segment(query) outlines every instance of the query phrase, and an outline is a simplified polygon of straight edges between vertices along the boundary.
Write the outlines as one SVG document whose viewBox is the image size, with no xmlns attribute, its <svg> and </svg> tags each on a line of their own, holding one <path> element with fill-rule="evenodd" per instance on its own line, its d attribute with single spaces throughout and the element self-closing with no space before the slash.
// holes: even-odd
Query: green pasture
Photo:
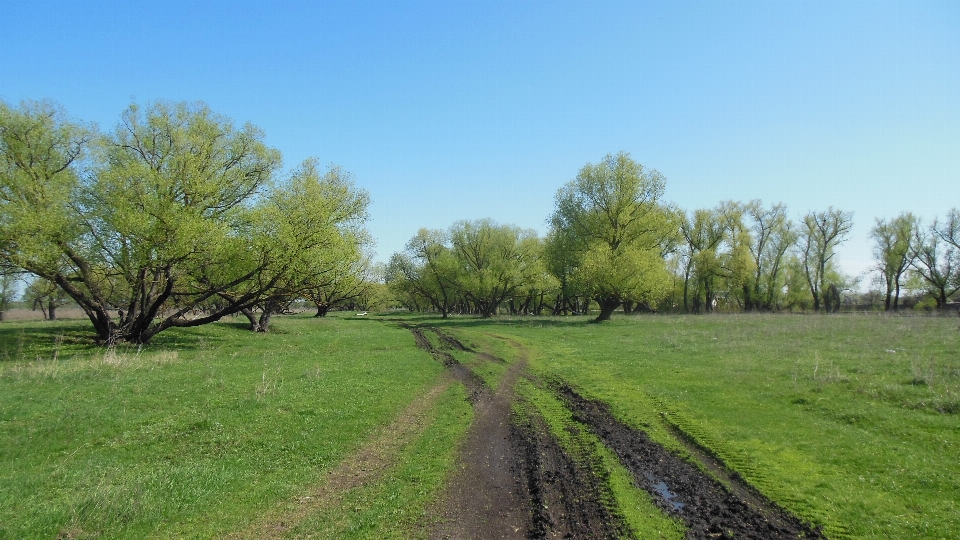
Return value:
<svg viewBox="0 0 960 540">
<path fill-rule="evenodd" d="M 122 538 L 217 537 L 242 528 L 281 502 L 301 495 L 418 395 L 439 381 L 444 368 L 415 347 L 409 332 L 374 320 L 329 317 L 324 319 L 281 317 L 270 335 L 246 332 L 239 320 L 161 334 L 149 347 L 103 350 L 88 341 L 92 330 L 83 322 L 0 324 L 0 538 Z M 470 409 L 455 387 L 441 400 L 446 409 L 423 436 L 435 452 L 417 454 L 416 464 L 400 458 L 406 472 L 396 472 L 373 490 L 390 490 L 406 519 L 398 520 L 389 507 L 382 509 L 380 531 L 412 526 L 411 521 L 437 493 L 458 437 L 469 422 Z"/>
<path fill-rule="evenodd" d="M 261 517 L 295 501 L 444 376 L 441 364 L 416 347 L 410 333 L 389 321 L 344 317 L 278 317 L 271 335 L 247 333 L 239 320 L 162 333 L 148 347 L 105 350 L 90 342 L 90 327 L 82 321 L 0 323 L 0 538 L 211 538 L 246 530 Z M 683 454 L 673 432 L 682 430 L 783 507 L 822 527 L 829 538 L 960 538 L 960 319 L 943 317 L 772 315 L 647 316 L 594 324 L 583 318 L 407 318 L 408 323 L 439 327 L 466 343 L 504 360 L 501 365 L 468 353 L 454 353 L 493 386 L 519 353 L 512 341 L 520 344 L 538 381 L 566 380 L 587 396 L 607 401 L 618 416 Z M 351 490 L 297 524 L 288 533 L 300 537 L 377 538 L 422 537 L 472 413 L 458 385 L 443 393 L 428 415 L 428 427 L 400 451 L 394 464 L 374 482 Z M 610 476 L 611 496 L 636 534 L 677 537 L 678 524 L 652 512 L 648 497 L 631 486 L 628 476 L 590 434 L 567 428 L 572 420 L 544 386 L 521 381 L 516 388 L 522 404 L 541 415 L 561 444 L 583 453 Z"/>
</svg>

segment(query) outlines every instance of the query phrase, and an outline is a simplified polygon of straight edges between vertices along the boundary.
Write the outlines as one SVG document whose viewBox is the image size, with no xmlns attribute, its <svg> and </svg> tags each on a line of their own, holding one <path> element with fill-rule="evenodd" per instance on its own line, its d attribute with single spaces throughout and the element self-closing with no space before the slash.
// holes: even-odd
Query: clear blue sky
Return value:
<svg viewBox="0 0 960 540">
<path fill-rule="evenodd" d="M 267 143 L 281 150 L 289 169 L 310 155 L 344 166 L 372 196 L 370 230 L 377 239 L 379 260 L 385 260 L 421 228 L 446 228 L 456 220 L 488 217 L 545 232 L 555 192 L 585 164 L 622 150 L 667 176 L 667 199 L 690 211 L 726 200 L 784 202 L 794 218 L 831 205 L 855 212 L 855 233 L 837 256 L 847 272 L 858 273 L 871 265 L 867 234 L 875 219 L 910 211 L 929 220 L 960 204 L 960 2 L 763 1 L 759 2 L 583 2 L 459 1 L 425 2 L 128 2 L 61 2 L 0 0 L 0 100 L 52 98 L 73 116 L 110 130 L 131 100 L 201 100 L 239 123 L 250 121 L 267 131 Z"/>
</svg>

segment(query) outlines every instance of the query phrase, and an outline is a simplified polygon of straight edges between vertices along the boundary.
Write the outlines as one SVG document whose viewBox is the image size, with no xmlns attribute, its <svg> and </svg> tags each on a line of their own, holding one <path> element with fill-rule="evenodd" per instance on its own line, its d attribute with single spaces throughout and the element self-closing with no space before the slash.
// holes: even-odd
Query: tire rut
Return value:
<svg viewBox="0 0 960 540">
<path fill-rule="evenodd" d="M 419 436 L 429 427 L 430 413 L 438 399 L 453 383 L 453 378 L 445 374 L 439 383 L 411 402 L 394 421 L 369 437 L 356 452 L 325 474 L 320 481 L 295 500 L 285 502 L 242 530 L 233 532 L 223 537 L 230 539 L 264 539 L 283 538 L 308 516 L 338 503 L 346 491 L 375 482 L 391 467 L 395 465 L 401 449 Z"/>
<path fill-rule="evenodd" d="M 576 420 L 583 424 L 617 455 L 621 463 L 633 474 L 636 484 L 649 492 L 657 505 L 666 513 L 677 516 L 684 521 L 688 529 L 687 536 L 695 539 L 718 538 L 782 539 L 824 538 L 821 531 L 806 524 L 730 474 L 721 475 L 734 489 L 729 489 L 717 480 L 650 439 L 643 431 L 633 429 L 616 419 L 605 403 L 584 398 L 567 385 L 561 383 L 558 393 L 566 401 Z M 707 461 L 706 467 L 717 474 L 725 467 L 700 449 L 692 449 L 695 457 Z"/>
<path fill-rule="evenodd" d="M 514 385 L 520 377 L 526 378 L 526 357 L 520 344 L 512 342 L 521 351 L 520 358 L 509 366 L 495 391 L 485 384 L 476 391 L 473 403 L 475 414 L 474 421 L 465 436 L 457 469 L 452 476 L 438 512 L 442 517 L 429 536 L 435 539 L 534 539 L 557 538 L 619 538 L 626 529 L 622 520 L 603 503 L 602 480 L 598 479 L 589 465 L 569 454 L 551 435 L 543 420 L 531 411 L 523 415 L 514 414 Z M 466 369 L 472 376 L 463 381 L 469 388 L 479 378 L 447 353 L 434 347 L 421 328 L 409 327 L 419 345 L 456 373 L 457 368 Z M 429 328 L 446 347 L 473 352 L 458 341 L 436 328 Z M 487 353 L 474 353 L 481 361 L 505 364 L 504 360 Z"/>
</svg>

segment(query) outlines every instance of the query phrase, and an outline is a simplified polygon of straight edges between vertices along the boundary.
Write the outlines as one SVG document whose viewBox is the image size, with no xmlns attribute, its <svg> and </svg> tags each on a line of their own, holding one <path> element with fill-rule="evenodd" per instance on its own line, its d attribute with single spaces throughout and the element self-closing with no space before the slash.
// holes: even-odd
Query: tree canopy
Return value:
<svg viewBox="0 0 960 540">
<path fill-rule="evenodd" d="M 626 301 L 655 304 L 669 285 L 670 279 L 663 256 L 676 243 L 678 219 L 675 211 L 660 202 L 665 188 L 665 178 L 655 170 L 649 170 L 632 159 L 629 154 L 622 152 L 615 155 L 608 155 L 598 163 L 585 165 L 574 179 L 559 190 L 555 199 L 555 209 L 550 219 L 552 239 L 566 246 L 561 255 L 566 261 L 553 265 L 568 268 L 570 280 L 578 291 L 594 299 L 600 306 L 599 320 L 608 320 L 616 308 Z"/>
<path fill-rule="evenodd" d="M 146 107 L 131 104 L 112 133 L 103 134 L 67 119 L 64 112 L 54 104 L 26 102 L 17 109 L 0 103 L 0 260 L 57 285 L 80 306 L 92 323 L 100 341 L 145 342 L 168 327 L 202 325 L 295 291 L 309 258 L 348 235 L 358 241 L 368 199 L 345 182 L 319 181 L 314 162 L 305 163 L 287 182 L 275 182 L 281 162 L 280 152 L 263 144 L 263 132 L 249 123 L 240 128 L 202 103 L 154 103 Z"/>
</svg>

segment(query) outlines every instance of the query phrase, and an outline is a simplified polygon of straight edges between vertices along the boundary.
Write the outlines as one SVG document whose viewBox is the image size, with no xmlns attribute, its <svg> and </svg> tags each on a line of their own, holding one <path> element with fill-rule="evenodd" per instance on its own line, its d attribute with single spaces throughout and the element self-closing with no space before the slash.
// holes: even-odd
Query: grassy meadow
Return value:
<svg viewBox="0 0 960 540">
<path fill-rule="evenodd" d="M 411 334 L 393 323 L 344 316 L 315 319 L 306 316 L 278 317 L 272 334 L 258 335 L 245 331 L 239 320 L 161 334 L 147 347 L 103 350 L 89 342 L 91 331 L 84 321 L 0 323 L 0 538 L 210 538 L 250 529 L 263 515 L 281 515 L 352 456 L 414 401 L 444 381 L 444 367 L 415 346 Z M 678 429 L 715 454 L 770 498 L 804 519 L 822 525 L 829 538 L 958 538 L 960 527 L 960 318 L 868 315 L 721 315 L 713 316 L 615 316 L 610 323 L 592 324 L 585 318 L 435 318 L 408 316 L 408 322 L 437 326 L 466 343 L 513 362 L 521 345 L 533 373 L 545 381 L 564 379 L 589 397 L 606 400 L 618 417 L 683 453 L 674 435 Z M 348 490 L 306 514 L 287 534 L 315 538 L 405 538 L 422 536 L 472 414 L 461 386 L 454 384 L 440 392 L 424 415 L 424 426 L 401 445 L 382 476 Z M 612 495 L 621 507 L 634 506 L 625 516 L 632 530 L 680 538 L 676 523 L 651 513 L 648 496 L 633 487 L 602 447 L 594 454 L 611 473 Z M 539 409 L 560 441 L 571 434 L 565 414 L 552 395 L 522 381 L 519 397 Z M 507 367 L 457 354 L 494 387 Z M 572 445 L 597 446 L 586 436 Z"/>
<path fill-rule="evenodd" d="M 248 526 L 254 518 L 306 493 L 312 485 L 441 378 L 444 368 L 416 348 L 409 332 L 369 319 L 282 317 L 270 335 L 248 333 L 238 321 L 161 334 L 147 347 L 104 350 L 91 345 L 89 324 L 80 321 L 4 323 L 0 328 L 0 538 L 213 538 Z M 407 470 L 365 490 L 393 490 L 394 504 L 379 508 L 380 536 L 398 536 L 424 518 L 424 509 L 441 485 L 458 437 L 469 423 L 470 409 L 459 388 L 453 387 L 440 398 L 430 428 L 410 446 L 429 444 L 436 452 L 417 454 L 416 463 L 401 459 Z M 329 527 L 364 530 L 364 516 L 348 514 Z"/>
</svg>

